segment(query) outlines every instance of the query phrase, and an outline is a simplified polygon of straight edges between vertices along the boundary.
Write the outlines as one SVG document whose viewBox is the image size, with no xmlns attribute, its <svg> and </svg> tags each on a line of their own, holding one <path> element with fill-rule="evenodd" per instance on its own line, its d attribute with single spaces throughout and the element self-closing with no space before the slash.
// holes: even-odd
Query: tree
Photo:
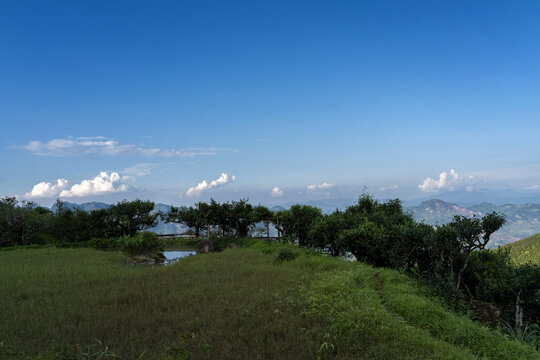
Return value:
<svg viewBox="0 0 540 360">
<path fill-rule="evenodd" d="M 269 226 L 271 222 L 273 217 L 273 213 L 267 207 L 262 205 L 257 206 L 253 208 L 252 216 L 254 221 L 257 222 L 263 222 L 263 223 L 266 228 L 266 235 L 268 239 L 270 235 Z"/>
<path fill-rule="evenodd" d="M 311 246 L 325 250 L 332 256 L 339 256 L 345 254 L 346 250 L 341 235 L 346 226 L 346 220 L 342 211 L 337 210 L 328 215 L 324 215 L 315 219 L 309 234 L 309 241 Z"/>
<path fill-rule="evenodd" d="M 168 213 L 166 215 L 166 222 L 173 223 L 184 224 L 191 229 L 195 230 L 195 235 L 198 239 L 200 236 L 200 230 L 205 226 L 204 219 L 200 216 L 198 207 L 189 206 L 177 207 L 172 206 Z"/>
<path fill-rule="evenodd" d="M 235 230 L 235 236 L 238 238 L 247 236 L 249 228 L 255 223 L 252 213 L 253 209 L 252 205 L 248 203 L 248 199 L 241 199 L 240 201 L 231 201 L 231 212 L 230 217 L 231 223 Z"/>
<path fill-rule="evenodd" d="M 43 233 L 50 231 L 51 217 L 51 212 L 47 209 L 43 208 L 32 202 L 28 202 L 24 201 L 19 204 L 15 197 L 7 197 L 0 200 L 0 246 L 24 245 L 37 242 L 43 242 L 42 237 Z"/>
<path fill-rule="evenodd" d="M 292 206 L 287 210 L 282 211 L 279 215 L 279 219 L 280 225 L 279 229 L 285 234 L 293 236 L 297 240 L 299 245 L 304 246 L 309 245 L 309 232 L 317 218 L 321 217 L 322 215 L 321 209 L 308 205 L 299 205 L 297 204 Z"/>
<path fill-rule="evenodd" d="M 138 200 L 130 201 L 124 200 L 110 207 L 110 212 L 113 224 L 118 227 L 122 235 L 134 235 L 137 231 L 146 230 L 157 225 L 159 213 L 152 213 L 154 207 L 154 203 L 150 201 L 145 201 L 136 199 Z"/>
<path fill-rule="evenodd" d="M 481 218 L 476 217 L 472 218 L 456 215 L 450 223 L 441 226 L 437 228 L 434 234 L 432 243 L 430 245 L 430 252 L 432 257 L 438 260 L 449 273 L 455 292 L 459 291 L 461 284 L 463 275 L 467 268 L 470 260 L 471 253 L 476 250 L 481 250 L 485 248 L 489 241 L 492 234 L 500 228 L 505 222 L 505 216 L 493 212 Z"/>
</svg>

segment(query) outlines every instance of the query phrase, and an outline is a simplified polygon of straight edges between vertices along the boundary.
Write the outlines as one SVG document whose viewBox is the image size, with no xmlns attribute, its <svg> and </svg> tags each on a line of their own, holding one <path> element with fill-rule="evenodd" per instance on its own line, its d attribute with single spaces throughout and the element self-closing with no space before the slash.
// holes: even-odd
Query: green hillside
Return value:
<svg viewBox="0 0 540 360">
<path fill-rule="evenodd" d="M 536 264 L 540 264 L 540 233 L 506 245 L 504 247 L 510 249 L 510 255 L 517 263 L 522 264 L 527 262 L 531 262 Z"/>
<path fill-rule="evenodd" d="M 540 354 L 526 345 L 510 340 L 500 333 L 481 326 L 467 318 L 447 311 L 419 284 L 399 272 L 323 256 L 290 246 L 260 242 L 246 242 L 246 247 L 229 249 L 221 253 L 193 256 L 166 267 L 129 267 L 120 253 L 83 249 L 26 249 L 0 252 L 0 293 L 3 297 L 0 315 L 0 359 L 90 359 L 89 354 L 103 353 L 106 347 L 123 359 L 538 359 Z"/>
</svg>

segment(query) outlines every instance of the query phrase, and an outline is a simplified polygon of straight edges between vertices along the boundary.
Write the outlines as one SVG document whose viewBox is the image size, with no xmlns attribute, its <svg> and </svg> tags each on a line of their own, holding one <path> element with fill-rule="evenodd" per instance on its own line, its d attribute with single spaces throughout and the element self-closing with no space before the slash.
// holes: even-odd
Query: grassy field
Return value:
<svg viewBox="0 0 540 360">
<path fill-rule="evenodd" d="M 519 264 L 530 262 L 536 264 L 540 264 L 540 234 L 537 234 L 530 237 L 508 244 L 503 247 L 510 249 L 510 256 Z"/>
<path fill-rule="evenodd" d="M 83 249 L 29 249 L 0 252 L 0 359 L 96 359 L 106 346 L 123 359 L 481 359 L 539 359 L 538 353 L 524 345 L 507 339 L 499 333 L 480 326 L 466 318 L 449 313 L 434 300 L 426 296 L 426 291 L 412 280 L 396 272 L 311 254 L 292 248 L 299 255 L 295 260 L 277 261 L 276 254 L 280 245 L 255 242 L 248 248 L 229 249 L 221 253 L 189 257 L 167 267 L 129 267 L 120 253 Z"/>
</svg>

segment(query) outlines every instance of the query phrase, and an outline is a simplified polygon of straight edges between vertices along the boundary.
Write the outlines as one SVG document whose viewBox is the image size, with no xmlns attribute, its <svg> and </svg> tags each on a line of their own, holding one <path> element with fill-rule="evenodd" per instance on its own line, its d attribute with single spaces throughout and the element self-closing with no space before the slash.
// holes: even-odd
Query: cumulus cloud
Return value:
<svg viewBox="0 0 540 360">
<path fill-rule="evenodd" d="M 429 178 L 429 177 L 424 180 L 422 184 L 418 185 L 418 188 L 423 192 L 437 192 L 441 190 L 446 190 L 450 191 L 455 190 L 463 190 L 472 191 L 475 185 L 479 180 L 472 176 L 464 176 L 458 173 L 452 168 L 449 173 L 445 172 L 441 172 L 438 179 Z"/>
<path fill-rule="evenodd" d="M 234 175 L 230 176 L 226 173 L 222 173 L 218 179 L 208 182 L 204 180 L 193 187 L 191 187 L 187 190 L 186 195 L 191 197 L 192 196 L 199 196 L 202 192 L 212 188 L 215 188 L 223 186 L 236 180 L 236 178 Z"/>
<path fill-rule="evenodd" d="M 20 148 L 27 150 L 36 155 L 47 156 L 86 155 L 91 154 L 111 156 L 124 155 L 131 154 L 152 157 L 189 157 L 205 155 L 216 155 L 217 148 L 196 148 L 172 149 L 146 148 L 130 144 L 121 144 L 114 140 L 100 136 L 98 137 L 82 137 L 74 138 L 54 139 L 46 142 L 36 141 L 31 141 Z"/>
<path fill-rule="evenodd" d="M 379 191 L 384 191 L 395 190 L 399 188 L 399 186 L 397 185 L 391 185 L 389 186 L 381 186 L 379 189 Z"/>
<path fill-rule="evenodd" d="M 79 197 L 105 194 L 128 191 L 128 187 L 121 182 L 121 176 L 116 172 L 106 173 L 108 172 L 99 172 L 101 173 L 94 178 L 89 180 L 83 180 L 81 183 L 73 185 L 70 190 L 62 190 L 59 195 L 61 197 Z"/>
<path fill-rule="evenodd" d="M 271 196 L 278 197 L 284 196 L 282 195 L 284 194 L 283 192 L 280 188 L 276 186 L 276 187 L 273 188 L 271 192 Z"/>
<path fill-rule="evenodd" d="M 322 182 L 324 183 L 316 184 L 312 184 L 307 186 L 307 191 L 312 192 L 312 191 L 323 190 L 327 190 L 334 187 L 336 185 L 332 183 Z"/>
<path fill-rule="evenodd" d="M 62 178 L 58 178 L 56 184 L 49 182 L 41 182 L 37 184 L 33 187 L 32 191 L 25 194 L 25 197 L 29 199 L 40 198 L 51 198 L 55 197 L 68 185 L 68 181 Z"/>
</svg>

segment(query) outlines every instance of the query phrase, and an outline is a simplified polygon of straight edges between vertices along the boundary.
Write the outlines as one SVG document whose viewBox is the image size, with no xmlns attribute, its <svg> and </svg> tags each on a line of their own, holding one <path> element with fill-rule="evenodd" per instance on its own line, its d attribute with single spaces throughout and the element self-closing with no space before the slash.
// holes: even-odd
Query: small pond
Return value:
<svg viewBox="0 0 540 360">
<path fill-rule="evenodd" d="M 164 251 L 163 254 L 165 257 L 164 265 L 167 265 L 173 263 L 178 260 L 182 258 L 196 254 L 196 251 Z"/>
</svg>

